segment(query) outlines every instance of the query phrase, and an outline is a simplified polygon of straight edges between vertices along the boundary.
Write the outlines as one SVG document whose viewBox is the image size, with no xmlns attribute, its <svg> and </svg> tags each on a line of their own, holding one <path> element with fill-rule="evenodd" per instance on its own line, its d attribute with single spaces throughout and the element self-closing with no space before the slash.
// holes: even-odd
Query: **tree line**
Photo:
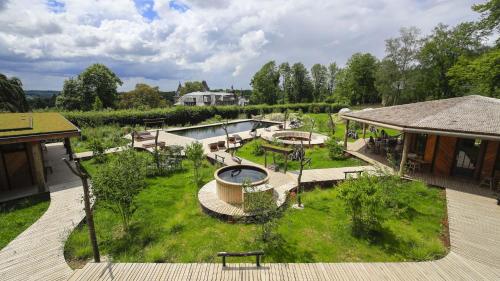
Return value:
<svg viewBox="0 0 500 281">
<path fill-rule="evenodd" d="M 385 40 L 385 56 L 380 60 L 369 53 L 355 53 L 348 60 L 344 68 L 339 68 L 335 62 L 328 65 L 314 64 L 309 71 L 301 62 L 295 63 L 291 66 L 287 61 L 278 65 L 274 60 L 265 64 L 256 72 L 251 81 L 253 90 L 251 98 L 252 103 L 261 103 L 272 104 L 321 101 L 357 104 L 381 102 L 385 105 L 392 105 L 426 100 L 448 98 L 465 95 L 476 94 L 500 98 L 500 38 L 492 46 L 484 44 L 486 40 L 498 35 L 500 23 L 500 0 L 492 0 L 485 3 L 472 6 L 473 10 L 482 14 L 478 22 L 465 22 L 452 27 L 442 24 L 437 25 L 428 36 L 421 36 L 420 30 L 415 27 L 401 28 L 399 36 Z"/>
</svg>

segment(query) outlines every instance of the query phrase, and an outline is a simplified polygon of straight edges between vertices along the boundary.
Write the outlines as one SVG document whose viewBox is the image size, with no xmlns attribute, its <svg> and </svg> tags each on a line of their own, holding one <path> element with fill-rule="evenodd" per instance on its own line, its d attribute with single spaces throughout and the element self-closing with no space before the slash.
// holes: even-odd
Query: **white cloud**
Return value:
<svg viewBox="0 0 500 281">
<path fill-rule="evenodd" d="M 61 89 L 63 78 L 77 74 L 92 62 L 105 62 L 126 81 L 123 89 L 133 88 L 133 84 L 142 80 L 163 86 L 175 88 L 179 80 L 206 79 L 212 87 L 228 87 L 232 84 L 238 88 L 247 88 L 252 75 L 267 60 L 287 61 L 291 62 L 302 61 L 309 67 L 314 63 L 328 63 L 335 60 L 342 65 L 353 52 L 371 52 L 379 57 L 383 56 L 384 40 L 397 34 L 400 27 L 414 25 L 428 33 L 438 22 L 453 24 L 478 17 L 470 9 L 471 4 L 480 0 L 377 0 L 373 1 L 351 0 L 328 1 L 282 0 L 241 1 L 219 0 L 177 0 L 173 9 L 171 0 L 158 0 L 138 6 L 131 0 L 56 0 L 57 7 L 50 6 L 47 1 L 20 0 L 0 1 L 0 72 L 14 73 L 25 80 L 25 85 L 32 89 L 40 88 Z M 156 17 L 144 18 L 143 13 L 152 9 Z"/>
</svg>

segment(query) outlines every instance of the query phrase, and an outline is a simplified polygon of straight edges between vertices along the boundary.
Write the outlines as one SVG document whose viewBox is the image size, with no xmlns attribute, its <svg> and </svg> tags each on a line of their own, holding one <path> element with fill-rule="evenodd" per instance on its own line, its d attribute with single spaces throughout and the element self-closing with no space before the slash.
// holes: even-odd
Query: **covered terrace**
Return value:
<svg viewBox="0 0 500 281">
<path fill-rule="evenodd" d="M 371 127 L 387 128 L 401 131 L 399 138 L 386 138 L 384 147 L 392 148 L 387 150 L 395 156 L 395 163 L 399 163 L 399 173 L 402 177 L 405 172 L 426 177 L 434 180 L 438 178 L 466 182 L 475 182 L 488 187 L 492 190 L 498 188 L 500 179 L 500 100 L 482 96 L 472 95 L 461 97 L 393 106 L 367 110 L 348 112 L 341 114 L 349 129 L 349 122 L 360 122 L 363 126 L 364 132 Z M 381 139 L 367 139 L 363 138 L 362 142 L 358 140 L 356 150 L 366 156 L 385 164 L 386 155 L 377 151 L 375 143 Z M 346 139 L 344 150 L 348 150 Z M 394 145 L 387 145 L 390 141 Z"/>
</svg>

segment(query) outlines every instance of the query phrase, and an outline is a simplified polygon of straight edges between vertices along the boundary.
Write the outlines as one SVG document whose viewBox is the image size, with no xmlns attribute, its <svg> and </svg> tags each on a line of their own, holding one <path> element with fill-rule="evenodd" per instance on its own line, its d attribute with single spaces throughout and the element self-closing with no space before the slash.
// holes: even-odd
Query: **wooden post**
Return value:
<svg viewBox="0 0 500 281">
<path fill-rule="evenodd" d="M 267 152 L 264 148 L 264 159 L 265 165 L 264 165 L 266 169 L 267 167 Z"/>
<path fill-rule="evenodd" d="M 363 123 L 363 139 L 366 139 L 366 123 Z"/>
<path fill-rule="evenodd" d="M 404 143 L 402 154 L 402 158 L 400 163 L 399 176 L 403 176 L 407 160 L 409 143 L 410 142 L 410 138 L 408 134 L 409 133 L 403 133 Z"/>
<path fill-rule="evenodd" d="M 283 155 L 285 156 L 285 165 L 284 172 L 286 175 L 287 169 L 287 163 L 288 157 L 288 153 L 284 153 Z"/>
<path fill-rule="evenodd" d="M 46 189 L 46 181 L 44 167 L 42 154 L 41 147 L 39 142 L 34 142 L 30 143 L 27 143 L 27 149 L 29 160 L 31 163 L 31 167 L 33 175 L 33 178 L 40 192 L 44 192 Z"/>
<path fill-rule="evenodd" d="M 69 138 L 65 138 L 64 140 L 65 148 L 66 146 L 66 151 L 69 156 L 69 159 L 72 160 L 73 160 L 73 154 L 70 140 Z"/>
<path fill-rule="evenodd" d="M 133 149 L 134 148 L 135 136 L 135 131 L 134 129 L 131 133 L 132 139 L 131 148 Z"/>
<path fill-rule="evenodd" d="M 346 119 L 345 128 L 344 143 L 344 150 L 347 150 L 347 142 L 348 138 L 349 122 L 351 120 Z"/>
<path fill-rule="evenodd" d="M 93 216 L 91 207 L 90 202 L 89 190 L 88 181 L 88 174 L 84 170 L 78 161 L 74 161 L 75 169 L 70 163 L 67 159 L 63 159 L 63 160 L 72 172 L 81 179 L 83 187 L 84 195 L 84 203 L 87 225 L 88 225 L 89 237 L 92 247 L 94 259 L 95 262 L 100 262 L 100 256 L 97 241 L 94 224 Z"/>
</svg>

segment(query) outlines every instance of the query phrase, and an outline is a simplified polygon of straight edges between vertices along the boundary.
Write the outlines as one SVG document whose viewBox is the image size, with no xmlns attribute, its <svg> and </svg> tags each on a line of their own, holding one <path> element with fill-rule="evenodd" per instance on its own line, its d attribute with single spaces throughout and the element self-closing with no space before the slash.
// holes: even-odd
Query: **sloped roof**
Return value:
<svg viewBox="0 0 500 281">
<path fill-rule="evenodd" d="M 378 108 L 370 110 L 350 112 L 341 115 L 343 118 L 371 123 L 378 123 L 398 127 L 403 131 L 438 131 L 480 135 L 500 137 L 500 99 L 498 99 L 475 95 L 423 102 Z"/>
<path fill-rule="evenodd" d="M 0 143 L 22 142 L 24 140 L 37 140 L 57 138 L 64 136 L 80 135 L 80 130 L 74 125 L 60 114 L 52 112 L 45 112 L 43 113 L 0 113 Z"/>
</svg>

